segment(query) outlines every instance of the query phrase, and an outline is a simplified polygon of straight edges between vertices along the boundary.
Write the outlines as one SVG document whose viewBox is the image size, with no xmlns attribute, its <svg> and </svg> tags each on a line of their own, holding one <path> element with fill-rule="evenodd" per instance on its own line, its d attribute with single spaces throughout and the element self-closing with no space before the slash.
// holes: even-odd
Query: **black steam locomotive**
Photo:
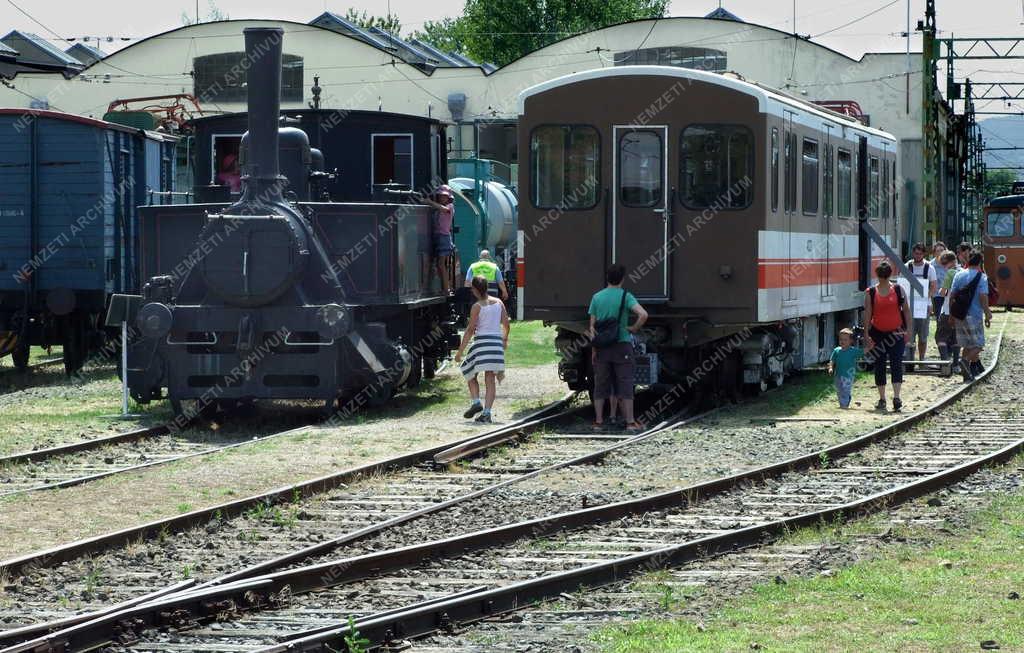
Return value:
<svg viewBox="0 0 1024 653">
<path fill-rule="evenodd" d="M 240 197 L 235 201 L 144 208 L 140 220 L 142 297 L 124 297 L 113 305 L 110 322 L 122 317 L 134 325 L 136 335 L 129 347 L 127 377 L 131 394 L 141 404 L 162 396 L 163 388 L 178 414 L 187 400 L 209 407 L 254 399 L 317 399 L 329 411 L 338 400 L 379 401 L 433 373 L 436 363 L 447 356 L 457 337 L 453 309 L 430 265 L 431 229 L 429 208 L 412 200 L 412 183 L 380 184 L 377 201 L 339 202 L 301 200 L 321 199 L 332 176 L 322 170 L 323 154 L 310 147 L 307 133 L 294 127 L 280 127 L 282 29 L 251 28 L 244 30 L 248 75 L 248 130 L 239 143 Z"/>
</svg>

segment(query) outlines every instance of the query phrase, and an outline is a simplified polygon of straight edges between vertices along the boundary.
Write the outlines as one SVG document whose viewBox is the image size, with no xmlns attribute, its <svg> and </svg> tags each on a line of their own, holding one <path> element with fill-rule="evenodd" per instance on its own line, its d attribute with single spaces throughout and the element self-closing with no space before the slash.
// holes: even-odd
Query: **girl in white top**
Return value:
<svg viewBox="0 0 1024 653">
<path fill-rule="evenodd" d="M 464 415 L 467 419 L 478 413 L 477 422 L 488 423 L 492 421 L 491 411 L 496 395 L 496 382 L 504 378 L 504 352 L 507 347 L 510 327 L 509 320 L 504 304 L 496 298 L 489 295 L 487 278 L 476 276 L 471 281 L 472 292 L 478 301 L 472 307 L 468 325 L 455 358 L 456 363 L 461 361 L 461 371 L 467 381 L 472 403 Z M 485 379 L 485 400 L 482 406 L 480 399 L 480 388 L 477 374 L 483 371 Z M 472 341 L 467 357 L 462 361 L 463 353 L 471 339 Z"/>
</svg>

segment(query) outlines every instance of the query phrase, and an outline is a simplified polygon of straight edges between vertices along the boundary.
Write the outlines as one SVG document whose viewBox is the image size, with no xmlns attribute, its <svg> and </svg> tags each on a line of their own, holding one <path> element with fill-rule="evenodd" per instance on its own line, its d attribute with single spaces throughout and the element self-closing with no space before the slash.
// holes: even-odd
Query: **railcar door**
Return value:
<svg viewBox="0 0 1024 653">
<path fill-rule="evenodd" d="M 611 261 L 625 265 L 627 273 L 625 284 L 640 300 L 667 301 L 669 294 L 669 256 L 667 251 L 669 228 L 669 200 L 667 186 L 668 145 L 667 126 L 650 126 L 616 125 L 613 129 L 613 177 Z"/>
</svg>

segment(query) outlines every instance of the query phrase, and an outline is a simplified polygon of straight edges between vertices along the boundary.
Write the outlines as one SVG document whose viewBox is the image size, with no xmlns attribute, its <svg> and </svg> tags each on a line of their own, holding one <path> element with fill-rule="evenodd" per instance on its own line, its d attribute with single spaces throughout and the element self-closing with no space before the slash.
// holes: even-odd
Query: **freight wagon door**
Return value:
<svg viewBox="0 0 1024 653">
<path fill-rule="evenodd" d="M 624 284 L 641 300 L 667 300 L 669 295 L 667 241 L 669 232 L 667 179 L 668 143 L 666 126 L 644 126 L 618 125 L 613 127 L 613 179 L 611 261 L 625 265 L 627 277 Z"/>
</svg>

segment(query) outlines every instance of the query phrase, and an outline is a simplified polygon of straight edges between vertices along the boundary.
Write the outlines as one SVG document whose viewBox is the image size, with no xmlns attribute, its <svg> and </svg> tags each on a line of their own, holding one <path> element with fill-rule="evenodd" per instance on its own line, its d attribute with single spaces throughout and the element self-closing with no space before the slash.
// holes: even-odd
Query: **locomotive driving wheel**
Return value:
<svg viewBox="0 0 1024 653">
<path fill-rule="evenodd" d="M 30 347 L 19 342 L 13 350 L 11 354 L 13 363 L 17 371 L 24 372 L 28 369 L 28 365 L 30 354 Z"/>
</svg>

